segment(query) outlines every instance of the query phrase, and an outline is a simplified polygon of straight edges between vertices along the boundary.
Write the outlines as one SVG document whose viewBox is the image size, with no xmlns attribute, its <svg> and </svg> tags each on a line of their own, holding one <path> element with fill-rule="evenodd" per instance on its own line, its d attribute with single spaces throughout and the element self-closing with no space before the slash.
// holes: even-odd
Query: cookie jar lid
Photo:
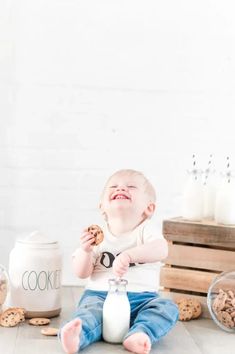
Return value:
<svg viewBox="0 0 235 354">
<path fill-rule="evenodd" d="M 58 247 L 58 242 L 49 238 L 42 233 L 40 231 L 36 230 L 26 237 L 21 239 L 18 239 L 16 242 L 17 247 L 18 245 L 27 246 L 35 248 L 40 247 L 44 248 L 45 247 L 49 247 L 51 248 Z"/>
</svg>

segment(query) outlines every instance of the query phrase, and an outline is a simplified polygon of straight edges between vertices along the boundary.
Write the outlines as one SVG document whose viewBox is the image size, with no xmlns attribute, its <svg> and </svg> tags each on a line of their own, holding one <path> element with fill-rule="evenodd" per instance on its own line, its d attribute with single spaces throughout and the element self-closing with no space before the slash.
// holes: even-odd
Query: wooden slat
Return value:
<svg viewBox="0 0 235 354">
<path fill-rule="evenodd" d="M 172 242 L 169 242 L 168 248 L 169 248 L 168 258 L 164 262 L 169 265 L 172 265 L 188 267 L 204 269 L 219 271 L 227 271 L 235 269 L 235 251 L 222 250 L 216 249 L 199 247 L 195 246 L 173 244 Z"/>
<path fill-rule="evenodd" d="M 194 222 L 186 221 L 179 217 L 168 220 L 163 220 L 163 233 L 166 239 L 172 241 L 176 241 L 180 242 L 200 244 L 223 247 L 235 249 L 235 226 L 226 226 L 217 224 L 214 222 Z"/>
<path fill-rule="evenodd" d="M 212 281 L 217 274 L 208 272 L 193 270 L 183 269 L 171 267 L 165 267 L 165 266 L 161 268 L 160 279 L 160 285 L 166 287 L 166 288 L 182 290 L 198 292 L 207 293 L 209 287 Z"/>
<path fill-rule="evenodd" d="M 195 299 L 199 301 L 202 307 L 202 312 L 201 317 L 206 318 L 211 318 L 211 316 L 208 309 L 207 302 L 207 297 L 188 294 L 181 294 L 183 293 L 165 291 L 165 289 L 161 291 L 158 293 L 162 296 L 161 297 L 170 299 L 174 301 L 175 302 L 180 299 L 185 298 Z"/>
</svg>

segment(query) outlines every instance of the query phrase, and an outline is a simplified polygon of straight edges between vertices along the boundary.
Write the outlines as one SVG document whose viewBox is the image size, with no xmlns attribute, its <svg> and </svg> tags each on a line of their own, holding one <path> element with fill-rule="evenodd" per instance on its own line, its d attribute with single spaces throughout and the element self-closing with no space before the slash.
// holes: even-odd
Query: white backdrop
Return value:
<svg viewBox="0 0 235 354">
<path fill-rule="evenodd" d="M 192 154 L 196 152 L 198 164 L 205 169 L 210 152 L 214 154 L 217 171 L 224 170 L 226 156 L 230 155 L 233 166 L 235 157 L 233 124 L 235 109 L 235 41 L 234 2 L 221 0 L 178 1 L 134 0 L 88 0 L 84 1 L 72 0 L 1 0 L 0 7 L 0 201 L 0 263 L 8 265 L 8 254 L 18 236 L 27 235 L 37 228 L 50 237 L 58 239 L 64 254 L 64 284 L 78 284 L 70 269 L 70 254 L 78 244 L 80 230 L 89 224 L 100 220 L 97 208 L 101 189 L 107 177 L 119 168 L 133 168 L 141 170 L 151 179 L 157 190 L 158 201 L 155 219 L 160 231 L 163 218 L 180 215 L 180 200 L 186 169 L 190 167 Z"/>
</svg>

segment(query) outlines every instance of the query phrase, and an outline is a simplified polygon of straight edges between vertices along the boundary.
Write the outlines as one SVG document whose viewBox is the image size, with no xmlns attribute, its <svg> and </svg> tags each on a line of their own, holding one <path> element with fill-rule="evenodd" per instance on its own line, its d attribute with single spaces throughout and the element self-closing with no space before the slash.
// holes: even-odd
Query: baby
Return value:
<svg viewBox="0 0 235 354">
<path fill-rule="evenodd" d="M 131 317 L 130 328 L 123 341 L 123 345 L 128 351 L 140 354 L 149 354 L 151 346 L 170 331 L 177 321 L 178 317 L 178 308 L 172 301 L 160 298 L 157 292 L 159 284 L 160 262 L 167 257 L 168 249 L 166 240 L 156 232 L 151 224 L 150 219 L 155 210 L 155 203 L 156 197 L 154 188 L 142 173 L 134 170 L 120 170 L 113 174 L 108 180 L 105 186 L 101 197 L 100 208 L 105 221 L 103 242 L 98 245 L 94 245 L 94 236 L 86 229 L 81 236 L 81 245 L 73 255 L 73 265 L 76 275 L 81 278 L 90 278 L 72 320 L 61 329 L 60 336 L 64 351 L 69 354 L 76 353 L 95 341 L 102 340 L 102 311 L 108 288 L 108 279 L 115 277 L 125 277 L 128 281 L 128 296 L 131 308 Z"/>
</svg>

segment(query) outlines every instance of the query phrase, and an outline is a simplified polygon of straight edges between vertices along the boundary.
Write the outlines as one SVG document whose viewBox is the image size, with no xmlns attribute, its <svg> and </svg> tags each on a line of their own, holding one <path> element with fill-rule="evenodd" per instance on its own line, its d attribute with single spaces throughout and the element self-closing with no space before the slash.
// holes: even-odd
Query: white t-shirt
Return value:
<svg viewBox="0 0 235 354">
<path fill-rule="evenodd" d="M 86 289 L 107 291 L 109 286 L 108 279 L 115 277 L 112 271 L 112 265 L 116 256 L 125 250 L 159 239 L 163 239 L 163 236 L 157 232 L 150 221 L 147 220 L 142 223 L 134 230 L 128 234 L 118 237 L 114 236 L 108 229 L 107 225 L 102 228 L 104 232 L 104 240 L 99 245 L 94 247 L 93 252 L 93 258 L 94 270 L 86 286 Z M 130 264 L 128 271 L 123 277 L 123 278 L 128 280 L 127 291 L 137 292 L 150 291 L 158 291 L 161 261 L 156 263 L 136 264 Z"/>
</svg>

